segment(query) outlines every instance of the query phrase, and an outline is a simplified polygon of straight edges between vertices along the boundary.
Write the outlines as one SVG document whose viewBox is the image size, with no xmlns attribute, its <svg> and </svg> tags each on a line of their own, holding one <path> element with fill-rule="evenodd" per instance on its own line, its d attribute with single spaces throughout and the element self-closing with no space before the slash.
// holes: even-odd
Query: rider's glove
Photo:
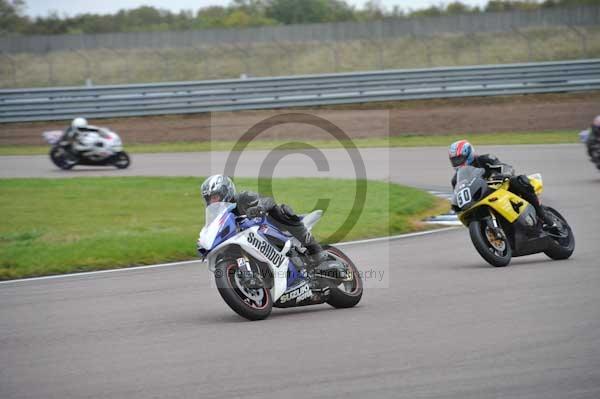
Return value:
<svg viewBox="0 0 600 399">
<path fill-rule="evenodd" d="M 259 205 L 251 207 L 246 210 L 246 216 L 249 218 L 254 218 L 262 216 L 266 213 L 263 207 Z"/>
</svg>

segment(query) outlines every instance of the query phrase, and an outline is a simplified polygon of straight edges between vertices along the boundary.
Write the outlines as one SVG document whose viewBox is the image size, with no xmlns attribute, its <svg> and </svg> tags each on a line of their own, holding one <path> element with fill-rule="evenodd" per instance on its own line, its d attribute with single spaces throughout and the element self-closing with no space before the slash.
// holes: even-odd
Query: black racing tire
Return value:
<svg viewBox="0 0 600 399">
<path fill-rule="evenodd" d="M 550 207 L 544 207 L 545 211 L 557 222 L 560 223 L 567 233 L 566 237 L 560 239 L 552 237 L 552 242 L 549 248 L 544 253 L 553 260 L 561 260 L 568 259 L 574 251 L 575 247 L 575 238 L 571 228 L 565 218 L 556 210 Z"/>
<path fill-rule="evenodd" d="M 335 308 L 350 308 L 356 306 L 361 300 L 363 292 L 363 282 L 359 270 L 349 257 L 339 249 L 333 246 L 325 245 L 324 250 L 338 258 L 342 259 L 346 264 L 352 273 L 352 281 L 338 285 L 330 283 L 329 297 L 327 301 L 328 304 Z M 345 289 L 348 286 L 349 290 L 343 290 L 339 287 L 343 284 Z"/>
<path fill-rule="evenodd" d="M 125 169 L 130 166 L 131 161 L 129 155 L 125 152 L 124 151 L 116 154 L 115 155 L 114 163 L 113 164 L 116 168 L 121 169 Z"/>
<path fill-rule="evenodd" d="M 66 150 L 58 146 L 54 146 L 50 151 L 50 157 L 53 163 L 58 167 L 64 170 L 69 170 L 73 168 L 77 162 L 70 161 L 65 158 L 62 154 L 66 154 Z"/>
<path fill-rule="evenodd" d="M 510 263 L 512 256 L 512 250 L 506 236 L 504 240 L 505 248 L 503 254 L 499 254 L 495 251 L 485 235 L 484 230 L 487 226 L 486 222 L 479 220 L 473 220 L 469 225 L 469 231 L 472 243 L 480 256 L 490 264 L 496 267 L 502 267 L 506 266 Z"/>
<path fill-rule="evenodd" d="M 225 259 L 217 264 L 215 271 L 215 279 L 218 291 L 227 305 L 239 315 L 251 321 L 262 320 L 268 317 L 272 311 L 273 303 L 271 296 L 270 290 L 266 288 L 261 289 L 260 296 L 262 294 L 263 302 L 260 306 L 251 304 L 251 299 L 244 294 L 243 288 L 237 284 L 235 275 L 238 268 L 236 261 L 231 259 Z M 253 290 L 257 292 L 260 290 Z"/>
</svg>

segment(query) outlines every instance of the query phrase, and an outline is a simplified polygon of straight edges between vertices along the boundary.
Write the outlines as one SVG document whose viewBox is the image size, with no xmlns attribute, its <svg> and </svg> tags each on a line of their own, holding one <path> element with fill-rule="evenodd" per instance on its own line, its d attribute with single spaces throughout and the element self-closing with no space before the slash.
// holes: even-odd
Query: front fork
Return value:
<svg viewBox="0 0 600 399">
<path fill-rule="evenodd" d="M 504 231 L 498 222 L 496 215 L 494 213 L 491 208 L 487 208 L 490 216 L 491 224 L 492 225 L 488 227 L 491 227 L 493 231 L 496 238 L 504 240 L 508 244 L 507 240 L 506 235 Z"/>
<path fill-rule="evenodd" d="M 499 228 L 499 225 L 496 217 L 494 213 L 491 209 L 492 208 L 488 208 L 488 212 L 489 212 L 493 227 L 495 230 Z"/>
</svg>

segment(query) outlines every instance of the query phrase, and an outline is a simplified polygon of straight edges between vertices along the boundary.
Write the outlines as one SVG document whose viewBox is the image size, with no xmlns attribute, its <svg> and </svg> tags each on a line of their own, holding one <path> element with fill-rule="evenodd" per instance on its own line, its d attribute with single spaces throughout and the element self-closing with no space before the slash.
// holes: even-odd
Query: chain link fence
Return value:
<svg viewBox="0 0 600 399">
<path fill-rule="evenodd" d="M 557 60 L 600 57 L 600 6 L 564 8 L 405 19 L 394 19 L 359 23 L 355 22 L 265 27 L 245 29 L 215 29 L 192 31 L 8 37 L 0 38 L 0 87 L 27 87 L 96 84 L 112 84 L 232 78 L 247 76 L 274 76 L 351 71 Z"/>
</svg>

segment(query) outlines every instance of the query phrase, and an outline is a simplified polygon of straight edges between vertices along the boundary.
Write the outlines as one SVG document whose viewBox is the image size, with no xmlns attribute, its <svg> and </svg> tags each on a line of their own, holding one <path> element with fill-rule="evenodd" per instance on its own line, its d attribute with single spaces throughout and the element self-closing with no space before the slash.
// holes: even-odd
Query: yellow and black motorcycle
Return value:
<svg viewBox="0 0 600 399">
<path fill-rule="evenodd" d="M 505 266 L 509 264 L 512 257 L 529 255 L 543 252 L 553 260 L 568 259 L 574 251 L 575 243 L 573 232 L 564 217 L 557 211 L 550 207 L 544 207 L 557 226 L 550 231 L 542 230 L 542 222 L 531 204 L 508 190 L 509 186 L 509 175 L 501 173 L 490 179 L 484 178 L 485 169 L 466 166 L 457 170 L 457 182 L 452 200 L 461 222 L 469 228 L 471 240 L 479 254 L 489 263 L 494 266 Z M 538 197 L 543 189 L 542 178 L 540 174 L 528 176 Z"/>
</svg>

